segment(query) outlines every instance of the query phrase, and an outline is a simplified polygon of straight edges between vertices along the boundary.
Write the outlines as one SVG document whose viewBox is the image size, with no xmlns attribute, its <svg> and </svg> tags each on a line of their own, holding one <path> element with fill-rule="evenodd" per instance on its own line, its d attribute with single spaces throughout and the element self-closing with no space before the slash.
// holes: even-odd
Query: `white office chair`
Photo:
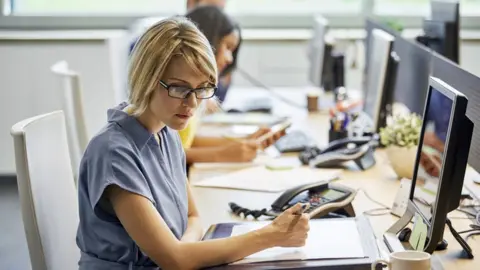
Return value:
<svg viewBox="0 0 480 270">
<path fill-rule="evenodd" d="M 78 269 L 78 261 L 80 257 L 80 252 L 76 244 L 76 233 L 79 221 L 77 194 L 73 179 L 66 133 L 64 116 L 62 111 L 57 111 L 24 120 L 14 125 L 11 130 L 14 144 L 17 178 L 23 220 L 32 268 L 34 270 L 51 270 Z"/>
<path fill-rule="evenodd" d="M 59 61 L 51 67 L 51 71 L 60 78 L 62 87 L 61 91 L 63 102 L 63 110 L 65 114 L 70 153 L 72 163 L 72 167 L 75 177 L 75 181 L 76 181 L 81 158 L 88 144 L 88 138 L 85 121 L 84 107 L 82 101 L 81 85 L 79 76 L 75 71 L 70 70 L 66 61 Z"/>
</svg>

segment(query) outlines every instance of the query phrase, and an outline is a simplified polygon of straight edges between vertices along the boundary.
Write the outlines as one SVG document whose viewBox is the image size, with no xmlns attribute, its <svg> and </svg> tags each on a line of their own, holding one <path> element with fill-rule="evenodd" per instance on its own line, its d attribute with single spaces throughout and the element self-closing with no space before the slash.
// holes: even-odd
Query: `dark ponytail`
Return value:
<svg viewBox="0 0 480 270">
<path fill-rule="evenodd" d="M 222 38 L 228 35 L 233 32 L 236 28 L 235 24 L 225 12 L 220 8 L 216 6 L 212 5 L 201 5 L 188 12 L 185 16 L 195 23 L 197 26 L 204 34 L 209 41 L 215 52 L 215 50 Z"/>
</svg>

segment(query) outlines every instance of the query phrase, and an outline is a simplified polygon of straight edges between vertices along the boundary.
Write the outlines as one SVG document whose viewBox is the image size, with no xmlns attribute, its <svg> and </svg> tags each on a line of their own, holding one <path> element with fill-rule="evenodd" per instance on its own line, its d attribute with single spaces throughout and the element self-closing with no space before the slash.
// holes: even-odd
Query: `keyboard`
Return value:
<svg viewBox="0 0 480 270">
<path fill-rule="evenodd" d="M 279 152 L 283 153 L 294 152 L 299 152 L 303 151 L 309 147 L 311 147 L 316 144 L 313 139 L 301 131 L 291 131 L 278 140 L 275 144 L 275 146 Z"/>
</svg>

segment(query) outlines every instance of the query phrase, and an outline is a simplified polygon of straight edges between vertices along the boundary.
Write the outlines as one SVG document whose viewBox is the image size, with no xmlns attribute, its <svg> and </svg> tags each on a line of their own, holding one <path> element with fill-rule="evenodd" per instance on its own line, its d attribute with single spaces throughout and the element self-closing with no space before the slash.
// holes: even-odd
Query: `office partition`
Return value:
<svg viewBox="0 0 480 270">
<path fill-rule="evenodd" d="M 463 69 L 450 60 L 436 53 L 433 53 L 432 60 L 433 76 L 440 78 L 453 87 L 462 90 L 468 99 L 467 115 L 473 123 L 475 127 L 473 132 L 471 146 L 469 154 L 468 164 L 474 168 L 478 172 L 480 172 L 480 78 Z"/>
<path fill-rule="evenodd" d="M 429 78 L 431 72 L 432 50 L 414 41 L 408 40 L 402 37 L 397 36 L 394 43 L 394 50 L 400 59 L 400 63 L 398 69 L 396 82 L 393 95 L 395 103 L 401 103 L 408 107 L 410 111 L 422 115 L 423 113 L 428 88 Z"/>
</svg>

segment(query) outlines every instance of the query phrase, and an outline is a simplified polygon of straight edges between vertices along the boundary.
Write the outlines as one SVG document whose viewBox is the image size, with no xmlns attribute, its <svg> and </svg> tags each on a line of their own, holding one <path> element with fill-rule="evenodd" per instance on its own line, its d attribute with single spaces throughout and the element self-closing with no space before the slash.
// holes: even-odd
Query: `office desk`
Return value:
<svg viewBox="0 0 480 270">
<path fill-rule="evenodd" d="M 378 149 L 375 153 L 377 164 L 367 171 L 359 171 L 352 166 L 352 170 L 345 170 L 338 183 L 361 190 L 353 201 L 353 205 L 357 215 L 369 210 L 380 208 L 380 206 L 371 201 L 362 191 L 366 191 L 372 198 L 388 206 L 392 205 L 400 183 L 390 166 L 384 150 Z M 271 204 L 280 194 L 235 190 L 197 187 L 192 187 L 194 198 L 201 215 L 204 229 L 213 223 L 239 221 L 239 218 L 229 214 L 228 202 L 234 202 L 245 207 L 253 209 L 269 208 Z M 480 240 L 471 237 L 468 241 L 473 250 L 475 260 L 457 259 L 461 249 L 447 228 L 444 236 L 449 244 L 447 250 L 435 253 L 433 260 L 434 269 L 480 269 Z M 290 112 L 294 117 L 296 127 L 304 129 L 321 144 L 326 144 L 328 133 L 328 115 L 321 113 L 309 114 L 302 110 L 290 108 Z M 397 217 L 387 214 L 379 216 L 368 216 L 377 238 L 381 239 L 384 232 L 396 221 Z M 190 173 L 190 181 L 194 182 L 209 176 L 230 172 L 236 169 L 229 168 L 215 169 L 200 169 L 192 166 Z M 453 225 L 457 231 L 469 229 L 470 220 L 465 219 L 465 215 L 454 210 L 450 215 Z M 284 111 L 289 108 L 278 103 L 278 108 Z M 203 129 L 209 129 L 205 125 Z M 298 91 L 297 97 L 301 95 Z"/>
</svg>

